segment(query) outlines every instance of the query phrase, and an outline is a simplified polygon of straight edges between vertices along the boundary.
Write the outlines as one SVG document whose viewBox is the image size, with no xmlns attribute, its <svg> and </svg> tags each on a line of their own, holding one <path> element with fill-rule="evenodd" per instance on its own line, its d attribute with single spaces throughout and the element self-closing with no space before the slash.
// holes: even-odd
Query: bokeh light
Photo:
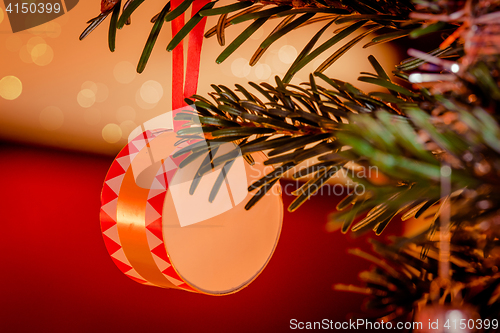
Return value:
<svg viewBox="0 0 500 333">
<path fill-rule="evenodd" d="M 83 89 L 87 89 L 91 90 L 94 94 L 96 94 L 98 90 L 97 84 L 95 82 L 91 81 L 84 81 L 86 82 L 82 83 L 81 87 L 82 91 Z"/>
<path fill-rule="evenodd" d="M 141 109 L 148 110 L 155 108 L 157 104 L 150 104 L 145 102 L 141 96 L 140 91 L 140 89 L 138 89 L 135 97 L 136 103 Z"/>
<path fill-rule="evenodd" d="M 281 61 L 286 64 L 292 64 L 293 62 L 296 58 L 298 54 L 296 48 L 290 45 L 285 45 L 280 48 L 278 52 L 278 56 Z"/>
<path fill-rule="evenodd" d="M 21 95 L 23 87 L 22 86 L 22 82 L 17 77 L 13 76 L 4 76 L 0 81 L 0 96 L 5 99 L 9 100 L 13 100 L 18 98 Z"/>
<path fill-rule="evenodd" d="M 78 93 L 77 97 L 77 101 L 80 106 L 85 108 L 89 108 L 90 107 L 95 103 L 96 99 L 95 93 L 92 90 L 88 89 L 83 89 Z"/>
<path fill-rule="evenodd" d="M 49 106 L 42 110 L 39 117 L 40 124 L 47 130 L 51 131 L 59 129 L 63 125 L 64 121 L 64 115 L 62 111 L 58 107 L 54 106 Z"/>
<path fill-rule="evenodd" d="M 248 76 L 250 74 L 252 67 L 248 64 L 248 60 L 244 58 L 236 58 L 231 64 L 231 70 L 234 76 L 241 78 Z"/>
<path fill-rule="evenodd" d="M 264 29 L 259 29 L 253 33 L 250 37 L 252 39 L 261 41 L 262 36 L 263 38 L 264 33 Z"/>
<path fill-rule="evenodd" d="M 105 84 L 101 83 L 97 83 L 96 85 L 97 85 L 96 99 L 97 102 L 101 103 L 107 100 L 107 99 L 109 95 L 109 89 Z"/>
<path fill-rule="evenodd" d="M 59 37 L 62 31 L 61 25 L 56 22 L 52 21 L 51 21 L 44 24 L 44 34 L 49 37 L 51 38 L 55 38 Z"/>
<path fill-rule="evenodd" d="M 271 67 L 273 75 L 271 75 L 271 79 L 272 78 L 276 75 L 280 75 L 284 73 L 288 70 L 289 66 L 289 65 L 280 60 L 277 50 L 269 50 L 266 52 L 264 64 L 265 63 Z"/>
<path fill-rule="evenodd" d="M 159 102 L 163 95 L 163 88 L 159 82 L 152 80 L 147 80 L 149 81 L 144 82 L 140 89 L 140 95 L 143 101 L 149 104 L 155 104 Z"/>
<path fill-rule="evenodd" d="M 41 37 L 37 36 L 30 38 L 27 43 L 27 49 L 30 55 L 34 47 L 41 44 L 44 45 L 46 44 L 45 40 Z"/>
<path fill-rule="evenodd" d="M 92 81 L 85 81 L 81 86 L 81 90 L 87 89 L 92 91 L 95 97 L 95 101 L 100 103 L 105 101 L 108 97 L 109 93 L 109 89 L 108 88 L 105 84 L 101 83 L 96 83 Z"/>
<path fill-rule="evenodd" d="M 24 63 L 30 64 L 33 63 L 33 62 L 30 51 L 28 51 L 28 47 L 27 45 L 23 45 L 20 49 L 19 51 L 19 55 L 21 59 Z"/>
<path fill-rule="evenodd" d="M 45 66 L 51 63 L 53 59 L 54 55 L 53 49 L 47 44 L 38 44 L 32 49 L 31 54 L 32 61 L 37 65 L 40 66 Z"/>
<path fill-rule="evenodd" d="M 127 139 L 130 134 L 137 126 L 134 122 L 130 120 L 126 120 L 120 124 L 120 128 L 122 132 L 122 137 L 123 139 Z"/>
<path fill-rule="evenodd" d="M 127 61 L 123 61 L 116 64 L 113 70 L 113 74 L 115 78 L 119 83 L 126 84 L 130 83 L 135 79 L 136 75 L 136 70 L 135 66 L 131 63 Z"/>
<path fill-rule="evenodd" d="M 124 106 L 119 107 L 116 113 L 116 119 L 121 123 L 128 120 L 134 121 L 136 117 L 136 112 L 134 108 L 128 105 L 124 105 Z"/>
<path fill-rule="evenodd" d="M 266 64 L 259 64 L 255 66 L 254 72 L 257 78 L 261 80 L 265 80 L 269 78 L 271 76 L 272 72 L 272 70 L 270 66 Z"/>
<path fill-rule="evenodd" d="M 102 136 L 105 141 L 109 143 L 115 143 L 119 141 L 122 137 L 122 132 L 121 127 L 116 124 L 112 123 L 108 123 L 103 129 L 102 132 Z"/>
</svg>

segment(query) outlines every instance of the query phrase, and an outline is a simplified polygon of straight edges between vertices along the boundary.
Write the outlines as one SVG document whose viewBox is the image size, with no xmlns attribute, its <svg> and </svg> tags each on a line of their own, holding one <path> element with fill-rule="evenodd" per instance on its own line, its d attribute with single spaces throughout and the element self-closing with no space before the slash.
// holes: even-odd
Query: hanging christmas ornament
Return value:
<svg viewBox="0 0 500 333">
<path fill-rule="evenodd" d="M 207 156 L 212 157 L 212 161 L 223 155 L 239 149 L 232 143 L 225 143 L 213 148 L 209 155 L 206 141 L 190 142 L 175 146 L 178 138 L 173 129 L 172 112 L 143 124 L 142 129 L 133 133 L 133 138 L 115 159 L 105 179 L 102 195 L 101 224 L 104 239 L 109 253 L 117 265 L 127 276 L 140 283 L 162 287 L 182 289 L 212 295 L 220 295 L 233 293 L 248 285 L 266 266 L 276 246 L 281 230 L 283 207 L 281 199 L 281 189 L 278 183 L 259 203 L 259 209 L 245 211 L 244 206 L 253 195 L 247 191 L 249 185 L 270 171 L 270 167 L 263 164 L 265 157 L 262 153 L 251 155 L 255 162 L 252 166 L 239 154 L 232 164 L 212 168 Z M 191 144 L 207 149 L 205 154 L 200 154 L 197 159 L 185 152 Z M 203 165 L 208 165 L 209 171 L 200 178 L 198 172 Z M 158 128 L 159 121 L 163 125 Z"/>
<path fill-rule="evenodd" d="M 140 283 L 168 288 L 174 288 L 214 295 L 221 295 L 233 293 L 248 285 L 265 267 L 274 251 L 280 234 L 283 211 L 280 184 L 276 184 L 259 203 L 260 208 L 246 211 L 244 207 L 253 195 L 248 192 L 249 185 L 271 171 L 272 167 L 264 165 L 265 156 L 261 153 L 253 154 L 250 159 L 245 160 L 236 144 L 229 142 L 209 145 L 205 140 L 180 142 L 176 133 L 181 127 L 181 123 L 173 121 L 173 116 L 185 105 L 184 99 L 196 93 L 201 48 L 205 18 L 189 33 L 189 40 L 186 70 L 184 70 L 184 56 L 182 41 L 173 49 L 172 78 L 172 103 L 174 111 L 153 119 L 131 134 L 131 139 L 112 164 L 105 181 L 102 194 L 101 226 L 108 251 L 119 268 L 129 277 Z M 173 35 L 184 25 L 184 15 L 180 15 L 171 22 Z M 215 167 L 216 158 L 229 154 L 235 158 L 231 161 Z M 194 16 L 208 1 L 200 0 L 193 3 Z M 198 151 L 190 153 L 187 147 L 192 144 L 197 146 Z M 171 3 L 172 9 L 180 5 L 181 1 L 177 0 Z M 113 5 L 113 1 L 104 1 L 103 5 Z"/>
</svg>

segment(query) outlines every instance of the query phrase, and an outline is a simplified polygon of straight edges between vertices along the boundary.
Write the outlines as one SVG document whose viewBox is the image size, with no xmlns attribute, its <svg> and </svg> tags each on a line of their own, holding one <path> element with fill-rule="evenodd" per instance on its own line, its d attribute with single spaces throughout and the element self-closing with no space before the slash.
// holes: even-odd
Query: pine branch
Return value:
<svg viewBox="0 0 500 333">
<path fill-rule="evenodd" d="M 176 120 L 190 120 L 189 124 L 177 132 L 179 143 L 202 138 L 203 145 L 195 143 L 181 149 L 175 155 L 184 157 L 181 168 L 201 156 L 206 156 L 192 183 L 190 193 L 194 192 L 204 174 L 214 167 L 229 168 L 240 154 L 251 164 L 253 152 L 265 151 L 269 157 L 265 164 L 274 166 L 274 170 L 251 184 L 248 189 L 255 194 L 244 208 L 250 209 L 290 170 L 305 161 L 316 161 L 294 173 L 294 179 L 311 178 L 297 190 L 289 211 L 297 209 L 338 172 L 343 172 L 365 190 L 347 195 L 338 205 L 328 224 L 330 230 L 361 232 L 373 229 L 378 236 L 398 215 L 403 220 L 425 217 L 431 225 L 428 231 L 412 239 L 401 239 L 391 245 L 372 242 L 379 258 L 354 249 L 353 253 L 372 262 L 377 268 L 360 274 L 364 287 L 338 285 L 337 289 L 370 294 L 367 308 L 377 310 L 376 318 L 387 321 L 410 315 L 415 309 L 435 300 L 431 288 L 438 273 L 437 221 L 441 214 L 435 208 L 447 200 L 451 203 L 451 266 L 454 278 L 438 295 L 460 295 L 464 301 L 477 307 L 483 319 L 497 319 L 500 312 L 500 276 L 497 268 L 500 264 L 500 233 L 498 218 L 500 207 L 500 129 L 498 123 L 500 106 L 499 19 L 500 1 L 485 2 L 438 0 L 398 1 L 346 0 L 279 0 L 236 2 L 227 6 L 211 8 L 213 3 L 199 11 L 170 42 L 169 49 L 173 49 L 204 16 L 219 16 L 217 25 L 206 32 L 205 38 L 216 36 L 221 46 L 225 45 L 225 29 L 239 23 L 250 25 L 223 50 L 217 61 L 224 61 L 267 21 L 277 21 L 275 28 L 262 42 L 250 61 L 253 66 L 277 39 L 318 21 L 323 23 L 293 62 L 283 79 L 276 78 L 276 85 L 251 83 L 249 88 L 237 85 L 235 90 L 214 83 L 210 99 L 197 95 L 186 101 L 193 109 L 177 114 Z M 388 91 L 365 93 L 349 83 L 327 77 L 323 72 L 364 37 L 380 29 L 380 33 L 363 47 L 367 47 L 405 37 L 418 38 L 431 33 L 446 33 L 444 41 L 431 52 L 409 51 L 411 57 L 398 65 L 393 73 L 398 80 L 393 80 L 373 57 L 369 59 L 376 73 L 362 73 L 358 80 L 384 88 Z M 113 12 L 109 32 L 109 45 L 112 52 L 117 29 L 121 29 L 143 0 L 127 1 L 120 17 L 120 0 L 91 21 L 79 39 L 84 38 Z M 144 70 L 164 21 L 183 14 L 193 1 L 187 0 L 171 12 L 168 4 L 152 20 L 154 25 L 139 62 L 138 71 Z M 331 55 L 306 82 L 298 86 L 289 83 L 294 74 L 325 51 Z M 451 194 L 443 199 L 439 191 L 441 164 L 451 166 Z M 239 147 L 213 159 L 218 148 L 228 141 Z M 221 172 L 207 200 L 214 200 L 226 174 Z M 328 29 L 334 30 L 334 35 L 321 44 L 316 45 Z M 377 177 L 365 177 L 374 166 L 378 172 Z M 331 47 L 344 42 L 335 52 Z"/>
<path fill-rule="evenodd" d="M 475 205 L 484 197 L 470 189 L 482 189 L 499 180 L 497 175 L 492 181 L 492 171 L 500 162 L 497 143 L 500 138 L 500 128 L 486 110 L 476 107 L 474 114 L 464 111 L 467 106 L 453 99 L 407 89 L 393 82 L 374 58 L 369 58 L 376 72 L 359 79 L 387 88 L 390 94 L 365 93 L 350 84 L 315 73 L 320 79 L 332 87 L 326 88 L 318 84 L 312 74 L 309 82 L 298 86 L 287 84 L 276 78 L 276 86 L 250 84 L 258 92 L 252 93 L 240 86 L 235 92 L 224 86 L 214 86 L 213 103 L 200 96 L 194 96 L 195 101 L 189 101 L 203 117 L 202 127 L 195 130 L 206 140 L 246 139 L 240 147 L 243 156 L 259 150 L 266 150 L 270 158 L 265 164 L 275 165 L 277 171 L 264 177 L 252 185 L 249 190 L 263 188 L 283 176 L 283 172 L 306 160 L 318 159 L 320 164 L 294 174 L 297 179 L 314 174 L 311 180 L 296 191 L 298 197 L 288 209 L 293 211 L 314 194 L 325 181 L 351 162 L 362 166 L 366 169 L 374 166 L 383 177 L 390 177 L 391 181 L 382 185 L 345 170 L 354 181 L 362 185 L 367 192 L 355 198 L 339 212 L 333 215 L 329 224 L 331 229 L 341 226 L 344 233 L 351 229 L 359 233 L 372 228 L 379 235 L 396 215 L 404 215 L 409 218 L 430 208 L 421 204 L 427 202 L 436 203 L 442 198 L 435 189 L 440 183 L 440 167 L 443 162 L 452 165 L 452 189 L 457 191 L 467 188 L 463 195 L 469 196 L 469 200 L 463 203 L 462 212 L 469 211 L 473 214 Z M 421 106 L 432 109 L 447 108 L 450 112 L 445 123 L 441 114 L 429 115 Z M 453 217 L 454 224 L 473 217 L 466 214 Z M 486 213 L 499 208 L 500 202 L 493 201 Z M 477 165 L 485 165 L 486 173 L 478 171 Z M 496 189 L 490 189 L 489 195 L 496 197 Z M 345 208 L 352 205 L 357 213 Z M 356 218 L 362 216 L 360 221 L 353 223 Z M 253 200 L 249 208 L 259 200 Z"/>
<path fill-rule="evenodd" d="M 218 63 L 222 62 L 233 53 L 268 20 L 279 20 L 271 34 L 265 38 L 250 60 L 250 65 L 254 66 L 270 46 L 280 38 L 298 29 L 316 22 L 326 21 L 325 25 L 319 29 L 315 41 L 307 44 L 292 65 L 283 79 L 285 83 L 289 82 L 295 73 L 321 54 L 330 50 L 332 46 L 350 37 L 350 40 L 315 70 L 322 73 L 333 64 L 337 59 L 365 37 L 380 29 L 386 30 L 383 34 L 375 37 L 363 47 L 367 47 L 407 36 L 419 37 L 428 33 L 449 29 L 455 27 L 455 22 L 438 22 L 439 24 L 430 24 L 428 20 L 410 18 L 410 14 L 414 9 L 414 5 L 409 1 L 390 0 L 374 2 L 370 1 L 348 1 L 344 2 L 328 0 L 294 1 L 245 1 L 214 8 L 215 2 L 209 3 L 194 16 L 168 44 L 167 50 L 171 50 L 183 40 L 202 18 L 208 16 L 219 16 L 218 23 L 204 34 L 206 38 L 216 36 L 221 47 L 225 45 L 225 29 L 238 24 L 253 23 L 231 42 L 221 53 L 217 59 Z M 100 25 L 111 12 L 115 13 L 109 28 L 109 38 L 110 50 L 114 50 L 116 33 L 127 23 L 135 10 L 144 4 L 144 0 L 130 0 L 124 5 L 122 14 L 118 19 L 120 1 L 112 1 L 109 9 L 87 23 L 91 23 L 79 38 L 84 38 Z M 154 25 L 139 62 L 137 70 L 140 74 L 145 68 L 162 27 L 163 20 L 168 22 L 185 13 L 190 7 L 194 0 L 186 0 L 172 11 L 168 11 L 166 16 L 161 13 L 156 14 L 151 21 Z M 329 40 L 314 48 L 317 39 L 334 24 L 347 24 L 342 30 Z M 359 27 L 368 30 L 358 32 Z M 170 8 L 168 2 L 163 8 Z M 160 15 L 163 19 L 158 22 Z"/>
<path fill-rule="evenodd" d="M 348 251 L 352 254 L 367 260 L 375 265 L 371 270 L 359 273 L 362 286 L 339 284 L 335 285 L 335 290 L 363 293 L 368 295 L 365 314 L 384 322 L 395 320 L 411 321 L 413 312 L 422 309 L 427 305 L 436 304 L 441 297 L 441 303 L 450 304 L 467 304 L 476 308 L 482 320 L 489 319 L 497 319 L 500 312 L 500 275 L 496 268 L 500 261 L 498 251 L 500 243 L 498 242 L 499 230 L 495 222 L 498 218 L 498 211 L 483 217 L 481 225 L 463 225 L 452 229 L 453 237 L 451 241 L 451 256 L 450 260 L 453 281 L 438 287 L 438 279 L 439 251 L 438 247 L 439 231 L 431 239 L 424 233 L 412 239 L 396 239 L 390 246 L 371 239 L 375 256 L 356 249 Z M 497 331 L 491 325 L 484 331 Z M 483 233 L 487 228 L 488 234 Z M 426 254 L 422 256 L 424 249 Z"/>
</svg>

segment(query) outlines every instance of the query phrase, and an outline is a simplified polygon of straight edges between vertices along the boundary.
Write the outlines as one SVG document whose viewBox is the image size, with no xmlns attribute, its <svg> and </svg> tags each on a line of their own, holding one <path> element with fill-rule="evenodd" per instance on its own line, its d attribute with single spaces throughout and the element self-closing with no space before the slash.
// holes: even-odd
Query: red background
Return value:
<svg viewBox="0 0 500 333">
<path fill-rule="evenodd" d="M 219 297 L 201 295 L 140 285 L 123 275 L 113 263 L 106 250 L 101 236 L 99 220 L 101 184 L 113 158 L 0 143 L 1 198 L 0 202 L 2 231 L 0 235 L 1 280 L 0 291 L 0 332 L 7 332 L 221 332 L 290 331 L 290 319 L 302 321 L 320 321 L 324 318 L 342 322 L 351 312 L 360 313 L 363 296 L 332 290 L 333 283 L 358 283 L 357 274 L 370 266 L 364 260 L 346 254 L 346 249 L 354 247 L 369 248 L 365 238 L 354 239 L 339 232 L 327 233 L 324 227 L 328 213 L 335 209 L 337 198 L 325 196 L 317 197 L 303 205 L 297 212 L 285 214 L 282 234 L 276 252 L 264 272 L 248 287 L 234 295 Z M 284 196 L 284 203 L 287 207 L 293 198 Z"/>
</svg>

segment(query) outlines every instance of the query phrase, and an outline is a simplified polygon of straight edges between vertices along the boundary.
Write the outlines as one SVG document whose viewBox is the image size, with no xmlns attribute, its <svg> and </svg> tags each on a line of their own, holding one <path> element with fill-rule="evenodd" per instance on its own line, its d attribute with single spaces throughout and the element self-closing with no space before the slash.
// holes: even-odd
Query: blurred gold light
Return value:
<svg viewBox="0 0 500 333">
<path fill-rule="evenodd" d="M 43 66 L 45 66 L 51 63 L 53 59 L 54 55 L 53 50 L 48 44 L 38 44 L 32 49 L 31 53 L 31 57 L 33 61 L 36 65 Z"/>
<path fill-rule="evenodd" d="M 277 50 L 269 50 L 266 52 L 265 59 L 265 63 L 271 67 L 273 75 L 271 75 L 270 80 L 272 79 L 273 83 L 271 84 L 275 84 L 274 79 L 274 75 L 279 75 L 284 73 L 288 70 L 289 66 L 279 59 L 278 52 Z"/>
<path fill-rule="evenodd" d="M 135 99 L 138 106 L 143 109 L 148 110 L 155 108 L 157 104 L 150 104 L 145 102 L 141 96 L 140 92 L 141 90 L 142 89 L 138 89 L 136 93 Z"/>
<path fill-rule="evenodd" d="M 0 8 L 0 23 L 3 21 L 4 17 L 4 13 L 2 8 Z"/>
<path fill-rule="evenodd" d="M 20 49 L 19 51 L 19 55 L 22 61 L 29 64 L 33 63 L 33 62 L 30 51 L 28 51 L 28 49 L 27 45 L 23 45 Z"/>
<path fill-rule="evenodd" d="M 18 52 L 22 46 L 23 45 L 22 40 L 17 34 L 13 34 L 9 36 L 8 36 L 5 42 L 6 47 L 9 51 L 14 52 Z"/>
<path fill-rule="evenodd" d="M 251 68 L 249 64 L 248 65 L 248 60 L 244 58 L 236 58 L 231 64 L 231 70 L 234 76 L 241 78 L 245 77 L 249 75 L 251 71 Z"/>
<path fill-rule="evenodd" d="M 124 61 L 117 63 L 114 68 L 113 73 L 116 80 L 121 83 L 126 84 L 130 83 L 135 79 L 136 75 L 136 70 L 135 66 L 131 63 L 127 61 Z"/>
<path fill-rule="evenodd" d="M 145 102 L 149 104 L 155 104 L 159 102 L 163 95 L 163 88 L 159 82 L 152 80 L 148 80 L 141 86 L 140 91 L 140 95 L 141 97 L 144 101 Z"/>
<path fill-rule="evenodd" d="M 95 93 L 96 95 L 96 101 L 100 103 L 104 102 L 108 97 L 109 95 L 109 89 L 105 84 L 101 83 L 97 83 L 97 92 Z"/>
<path fill-rule="evenodd" d="M 92 125 L 93 126 L 98 125 L 101 119 L 101 112 L 99 109 L 95 108 L 89 108 L 85 110 L 83 114 L 84 118 L 84 120 L 88 125 Z"/>
<path fill-rule="evenodd" d="M 122 137 L 122 130 L 117 124 L 111 123 L 105 126 L 102 131 L 102 136 L 105 141 L 109 143 L 115 143 L 119 141 Z"/>
<path fill-rule="evenodd" d="M 255 67 L 255 74 L 257 78 L 261 80 L 265 80 L 269 78 L 271 76 L 272 72 L 271 68 L 269 65 L 265 64 L 260 64 Z"/>
<path fill-rule="evenodd" d="M 262 38 L 264 34 L 264 29 L 259 29 L 253 33 L 250 37 L 252 39 L 257 40 L 261 40 L 261 36 Z"/>
<path fill-rule="evenodd" d="M 53 106 L 49 106 L 42 110 L 39 117 L 40 124 L 46 129 L 51 131 L 59 129 L 63 125 L 64 121 L 64 115 L 62 111 L 57 107 Z"/>
<path fill-rule="evenodd" d="M 126 120 L 120 124 L 120 127 L 122 131 L 122 137 L 123 139 L 127 139 L 130 134 L 137 126 L 134 122 L 130 120 Z"/>
<path fill-rule="evenodd" d="M 94 104 L 96 99 L 93 91 L 89 89 L 83 89 L 78 93 L 77 97 L 77 101 L 79 105 L 85 108 L 89 108 L 90 107 Z"/>
<path fill-rule="evenodd" d="M 82 91 L 83 89 L 87 89 L 91 90 L 94 94 L 96 94 L 98 89 L 97 84 L 92 81 L 84 81 L 86 82 L 82 83 L 81 87 Z"/>
<path fill-rule="evenodd" d="M 45 35 L 51 38 L 56 38 L 60 36 L 62 29 L 61 30 L 61 25 L 56 22 L 52 21 L 45 23 Z"/>
<path fill-rule="evenodd" d="M 286 64 L 291 64 L 295 60 L 297 56 L 297 52 L 296 48 L 290 45 L 283 45 L 278 52 L 278 56 L 281 61 Z"/>
<path fill-rule="evenodd" d="M 45 44 L 46 44 L 45 40 L 41 37 L 37 36 L 30 38 L 27 43 L 27 49 L 29 53 L 31 53 L 34 47 L 40 44 L 44 45 Z"/>
<path fill-rule="evenodd" d="M 105 101 L 108 97 L 109 93 L 109 89 L 108 88 L 105 84 L 101 83 L 96 83 L 92 81 L 85 81 L 81 86 L 81 90 L 87 89 L 92 91 L 95 96 L 95 101 L 100 103 Z"/>
<path fill-rule="evenodd" d="M 17 77 L 13 76 L 4 76 L 0 81 L 0 96 L 5 99 L 9 100 L 13 100 L 17 98 L 21 95 L 22 91 L 22 83 Z"/>
<path fill-rule="evenodd" d="M 130 106 L 126 105 L 124 105 L 119 108 L 116 113 L 116 118 L 120 123 L 129 120 L 133 121 L 136 117 L 136 112 L 134 108 Z"/>
</svg>

